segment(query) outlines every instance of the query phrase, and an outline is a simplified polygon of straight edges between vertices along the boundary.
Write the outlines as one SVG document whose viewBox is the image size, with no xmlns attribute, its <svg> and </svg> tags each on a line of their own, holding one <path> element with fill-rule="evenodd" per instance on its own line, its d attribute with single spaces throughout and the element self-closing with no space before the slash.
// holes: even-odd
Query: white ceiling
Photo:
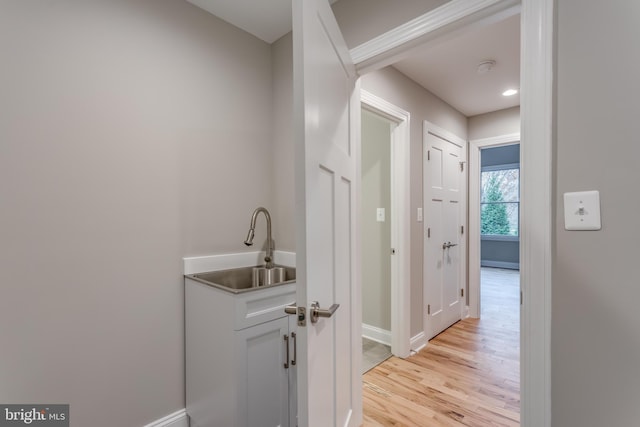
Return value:
<svg viewBox="0 0 640 427">
<path fill-rule="evenodd" d="M 491 25 L 470 30 L 457 37 L 430 47 L 426 50 L 393 65 L 398 70 L 427 89 L 465 115 L 471 116 L 520 105 L 519 94 L 509 97 L 502 96 L 502 92 L 510 88 L 519 89 L 520 27 L 520 14 Z M 477 73 L 477 65 L 486 60 L 492 60 L 496 62 L 491 71 L 483 74 Z"/>
<path fill-rule="evenodd" d="M 519 88 L 519 14 L 500 22 L 487 26 L 466 31 L 461 35 L 432 46 L 410 58 L 393 65 L 395 68 L 455 108 L 466 116 L 471 116 L 519 105 L 519 94 L 511 97 L 503 97 L 500 93 L 509 88 Z M 191 3 L 248 32 L 268 43 L 272 43 L 291 30 L 291 0 L 271 0 L 267 1 L 243 0 L 186 0 Z M 476 71 L 478 63 L 489 59 L 495 60 L 496 64 L 490 72 L 479 75 Z"/>
<path fill-rule="evenodd" d="M 209 12 L 227 22 L 244 30 L 249 33 L 270 44 L 291 31 L 292 0 L 265 0 L 261 1 L 249 0 L 186 0 L 189 2 Z"/>
<path fill-rule="evenodd" d="M 274 42 L 284 35 L 291 31 L 292 0 L 186 0 L 189 2 L 207 11 L 221 19 L 241 29 L 270 44 Z M 331 5 L 338 0 L 330 0 Z"/>
</svg>

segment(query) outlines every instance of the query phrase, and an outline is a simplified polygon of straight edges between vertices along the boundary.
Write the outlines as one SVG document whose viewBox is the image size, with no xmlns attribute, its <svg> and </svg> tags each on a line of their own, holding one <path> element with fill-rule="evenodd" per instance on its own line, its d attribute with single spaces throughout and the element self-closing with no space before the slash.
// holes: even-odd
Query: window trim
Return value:
<svg viewBox="0 0 640 427">
<path fill-rule="evenodd" d="M 519 235 L 507 235 L 487 234 L 481 234 L 481 240 L 492 241 L 512 241 L 516 242 L 520 240 Z"/>
<path fill-rule="evenodd" d="M 520 163 L 512 163 L 508 164 L 490 165 L 481 167 L 481 172 L 497 171 L 501 170 L 520 169 Z"/>
</svg>

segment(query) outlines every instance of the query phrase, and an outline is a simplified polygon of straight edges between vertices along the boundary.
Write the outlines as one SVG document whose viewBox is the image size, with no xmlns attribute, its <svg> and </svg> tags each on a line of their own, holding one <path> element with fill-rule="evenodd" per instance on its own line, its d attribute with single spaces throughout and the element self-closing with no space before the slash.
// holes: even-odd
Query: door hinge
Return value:
<svg viewBox="0 0 640 427">
<path fill-rule="evenodd" d="M 520 295 L 520 305 L 524 304 L 523 303 L 523 293 L 521 290 Z"/>
<path fill-rule="evenodd" d="M 427 160 L 430 161 L 430 150 L 427 150 Z"/>
<path fill-rule="evenodd" d="M 460 166 L 460 171 L 463 172 L 464 170 L 464 166 L 465 162 L 464 161 L 460 161 L 462 162 L 459 162 Z"/>
<path fill-rule="evenodd" d="M 431 232 L 430 228 L 427 228 L 427 237 L 430 238 L 431 236 Z"/>
<path fill-rule="evenodd" d="M 460 291 L 460 296 L 463 297 L 464 297 L 464 290 L 462 287 Z"/>
<path fill-rule="evenodd" d="M 460 228 L 460 233 L 463 234 L 464 234 L 464 228 L 463 224 Z"/>
<path fill-rule="evenodd" d="M 430 315 L 430 305 L 427 305 L 427 314 Z"/>
</svg>

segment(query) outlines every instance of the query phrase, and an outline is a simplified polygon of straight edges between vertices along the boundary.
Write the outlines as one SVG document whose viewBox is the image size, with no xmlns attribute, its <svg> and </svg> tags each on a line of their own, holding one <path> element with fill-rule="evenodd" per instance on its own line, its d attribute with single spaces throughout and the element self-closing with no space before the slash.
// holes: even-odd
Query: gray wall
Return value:
<svg viewBox="0 0 640 427">
<path fill-rule="evenodd" d="M 417 222 L 416 216 L 417 208 L 422 206 L 423 193 L 422 174 L 422 139 L 423 121 L 427 120 L 455 134 L 463 139 L 467 139 L 467 121 L 466 117 L 392 67 L 388 67 L 379 71 L 367 74 L 362 77 L 362 88 L 410 112 L 410 137 L 411 141 L 410 154 L 410 175 L 411 223 L 410 227 L 411 239 L 410 273 L 411 289 L 411 337 L 423 331 L 423 245 L 424 223 Z"/>
<path fill-rule="evenodd" d="M 276 249 L 295 252 L 295 165 L 294 160 L 295 148 L 293 138 L 293 57 L 292 33 L 289 33 L 271 45 L 272 59 L 273 93 L 273 165 L 273 208 L 272 217 L 275 236 Z"/>
<path fill-rule="evenodd" d="M 183 312 L 182 256 L 246 250 L 242 244 L 253 208 L 259 205 L 272 206 L 271 117 L 272 98 L 270 46 L 181 0 L 98 0 L 87 2 L 61 0 L 55 2 L 3 1 L 0 16 L 0 82 L 0 287 L 0 403 L 70 403 L 74 426 L 140 426 L 184 407 Z"/>
<path fill-rule="evenodd" d="M 473 140 L 486 138 L 516 133 L 520 133 L 520 107 L 514 107 L 484 114 L 473 116 L 468 118 L 468 128 L 469 140 Z"/>
<path fill-rule="evenodd" d="M 446 3 L 451 0 L 402 0 L 401 2 L 385 0 L 340 0 L 332 5 L 333 11 L 349 49 L 355 47 L 381 34 L 407 22 Z"/>
<path fill-rule="evenodd" d="M 513 269 L 519 269 L 519 239 L 511 241 L 494 240 L 482 238 L 481 243 L 481 266 L 486 267 L 493 267 Z"/>
<path fill-rule="evenodd" d="M 612 0 L 605 3 L 576 0 L 557 1 L 556 137 L 555 158 L 556 227 L 554 242 L 552 283 L 551 348 L 552 424 L 556 427 L 638 426 L 638 397 L 640 393 L 640 318 L 637 313 L 640 290 L 637 266 L 640 229 L 637 224 L 640 201 L 638 194 L 638 112 L 640 108 L 638 93 L 638 77 L 640 73 L 640 26 L 640 3 L 626 0 Z M 562 198 L 565 191 L 600 190 L 602 231 L 564 231 Z"/>
<path fill-rule="evenodd" d="M 361 152 L 362 178 L 362 216 L 361 220 L 362 232 L 362 311 L 363 323 L 388 331 L 391 331 L 391 263 L 390 255 L 391 241 L 391 190 L 390 186 L 391 174 L 391 124 L 386 120 L 363 109 L 362 115 Z M 376 208 L 385 208 L 385 222 L 378 222 L 376 218 Z"/>
</svg>

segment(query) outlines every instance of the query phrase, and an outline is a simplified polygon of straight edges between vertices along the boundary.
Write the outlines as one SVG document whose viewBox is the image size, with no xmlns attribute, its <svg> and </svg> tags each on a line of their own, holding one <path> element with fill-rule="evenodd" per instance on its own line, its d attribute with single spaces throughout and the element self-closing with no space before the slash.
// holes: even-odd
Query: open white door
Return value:
<svg viewBox="0 0 640 427">
<path fill-rule="evenodd" d="M 304 315 L 304 325 L 298 324 L 298 423 L 299 427 L 360 426 L 362 417 L 362 384 L 360 372 L 361 344 L 361 320 L 358 284 L 356 212 L 358 147 L 360 98 L 354 65 L 327 0 L 293 0 L 294 77 L 294 107 L 296 159 L 297 304 L 299 321 Z M 313 304 L 318 301 L 322 317 L 315 319 Z"/>
</svg>

